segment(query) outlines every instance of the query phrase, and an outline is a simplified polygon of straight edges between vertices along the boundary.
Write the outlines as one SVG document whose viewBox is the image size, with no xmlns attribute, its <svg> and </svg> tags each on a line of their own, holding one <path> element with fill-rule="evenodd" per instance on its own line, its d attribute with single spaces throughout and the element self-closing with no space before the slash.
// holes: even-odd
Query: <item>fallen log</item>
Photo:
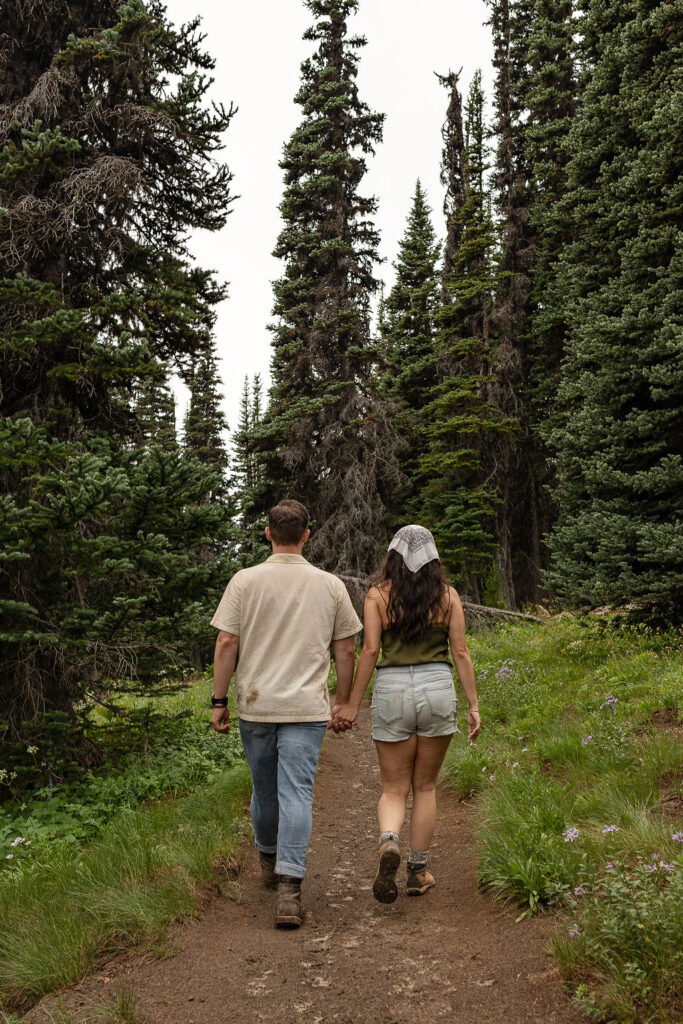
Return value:
<svg viewBox="0 0 683 1024">
<path fill-rule="evenodd" d="M 475 620 L 479 619 L 508 620 L 518 620 L 529 621 L 543 624 L 549 622 L 550 616 L 546 618 L 526 613 L 518 612 L 505 609 L 484 606 L 467 601 L 461 601 L 466 620 Z"/>
<path fill-rule="evenodd" d="M 466 600 L 461 600 L 467 624 L 471 625 L 484 620 L 494 621 L 516 620 L 529 621 L 543 624 L 549 621 L 550 617 L 541 617 L 526 613 L 480 605 Z M 351 592 L 352 599 L 357 608 L 361 608 L 370 581 L 368 577 L 357 574 L 337 573 L 338 578 L 342 579 Z"/>
</svg>

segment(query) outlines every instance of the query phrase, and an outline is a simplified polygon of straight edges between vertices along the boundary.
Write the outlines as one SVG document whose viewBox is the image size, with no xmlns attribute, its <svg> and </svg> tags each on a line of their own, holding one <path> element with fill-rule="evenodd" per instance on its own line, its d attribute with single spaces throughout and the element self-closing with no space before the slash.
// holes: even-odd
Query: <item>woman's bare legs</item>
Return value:
<svg viewBox="0 0 683 1024">
<path fill-rule="evenodd" d="M 416 750 L 411 781 L 413 792 L 413 802 L 410 825 L 410 848 L 417 851 L 428 851 L 431 844 L 436 818 L 436 788 L 439 772 L 452 737 L 452 735 L 440 737 L 417 736 Z"/>
<path fill-rule="evenodd" d="M 380 769 L 382 792 L 378 805 L 379 834 L 389 831 L 399 833 L 405 819 L 407 797 L 410 792 L 419 738 L 414 734 L 408 740 L 395 742 L 375 741 Z"/>
</svg>

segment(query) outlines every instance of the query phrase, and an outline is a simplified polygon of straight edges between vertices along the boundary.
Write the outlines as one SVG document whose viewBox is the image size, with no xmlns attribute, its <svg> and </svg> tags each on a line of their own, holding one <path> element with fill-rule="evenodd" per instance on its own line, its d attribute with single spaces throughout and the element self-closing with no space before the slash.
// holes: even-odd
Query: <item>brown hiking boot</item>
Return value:
<svg viewBox="0 0 683 1024">
<path fill-rule="evenodd" d="M 423 895 L 426 891 L 435 885 L 435 877 L 427 870 L 425 865 L 415 865 L 408 863 L 407 868 L 407 894 L 413 896 Z"/>
<path fill-rule="evenodd" d="M 263 886 L 267 889 L 276 890 L 278 882 L 278 877 L 275 872 L 276 858 L 276 854 L 268 854 L 259 850 L 259 859 L 261 870 L 262 880 Z"/>
<path fill-rule="evenodd" d="M 304 920 L 304 913 L 301 900 L 301 880 L 289 877 L 281 877 L 278 882 L 277 889 L 277 897 L 275 919 L 275 926 L 281 928 L 299 928 Z"/>
<path fill-rule="evenodd" d="M 377 872 L 372 886 L 373 894 L 378 901 L 387 904 L 394 902 L 398 894 L 398 890 L 395 877 L 400 861 L 400 850 L 397 842 L 390 838 L 378 848 L 379 861 Z"/>
</svg>

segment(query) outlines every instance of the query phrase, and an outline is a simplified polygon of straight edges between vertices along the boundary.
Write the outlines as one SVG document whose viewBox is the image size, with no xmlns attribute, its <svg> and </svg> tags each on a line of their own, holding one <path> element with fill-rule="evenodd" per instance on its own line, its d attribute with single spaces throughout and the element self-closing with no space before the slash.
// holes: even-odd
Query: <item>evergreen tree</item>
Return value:
<svg viewBox="0 0 683 1024">
<path fill-rule="evenodd" d="M 500 239 L 495 304 L 491 314 L 498 338 L 497 371 L 499 382 L 498 404 L 504 413 L 515 417 L 520 428 L 514 438 L 501 439 L 497 452 L 496 483 L 499 499 L 496 527 L 497 548 L 496 561 L 503 601 L 507 608 L 538 599 L 542 559 L 539 509 L 541 482 L 544 478 L 543 461 L 538 454 L 539 443 L 531 428 L 530 400 L 527 390 L 534 305 L 531 280 L 537 243 L 536 230 L 532 217 L 532 177 L 526 132 L 529 115 L 527 102 L 530 85 L 529 40 L 534 27 L 534 0 L 489 0 L 494 49 L 493 63 L 496 73 L 494 96 L 494 133 L 497 141 L 493 187 Z"/>
<path fill-rule="evenodd" d="M 287 494 L 303 501 L 310 509 L 315 526 L 310 545 L 311 558 L 329 570 L 360 574 L 373 569 L 388 532 L 388 517 L 384 499 L 399 479 L 393 450 L 396 442 L 372 375 L 374 352 L 370 337 L 370 297 L 378 285 L 372 273 L 379 239 L 372 220 L 377 200 L 363 197 L 359 190 L 366 167 L 366 157 L 381 138 L 383 116 L 372 112 L 359 97 L 356 81 L 360 49 L 366 40 L 347 35 L 347 18 L 357 10 L 357 0 L 305 0 L 316 20 L 304 37 L 318 45 L 314 54 L 301 65 L 301 87 L 296 99 L 304 116 L 284 149 L 285 193 L 280 208 L 284 224 L 274 254 L 286 262 L 283 276 L 275 283 L 272 377 L 268 411 L 259 433 L 268 484 L 265 505 Z"/>
<path fill-rule="evenodd" d="M 137 440 L 143 445 L 157 444 L 167 448 L 177 447 L 176 418 L 176 410 L 175 399 L 166 373 L 160 365 L 158 378 L 147 378 L 137 391 L 134 406 L 138 430 Z"/>
<path fill-rule="evenodd" d="M 0 81 L 0 465 L 0 615 L 0 704 L 13 730 L 47 710 L 67 710 L 86 694 L 111 692 L 125 676 L 148 688 L 184 665 L 196 637 L 209 637 L 208 610 L 223 587 L 227 547 L 213 566 L 197 564 L 196 553 L 209 538 L 225 537 L 224 511 L 205 501 L 218 485 L 214 474 L 197 460 L 160 445 L 141 448 L 135 403 L 147 387 L 161 385 L 174 366 L 183 373 L 210 340 L 214 305 L 222 293 L 211 275 L 190 264 L 184 242 L 189 228 L 217 228 L 226 221 L 230 173 L 213 159 L 231 112 L 204 106 L 211 60 L 202 52 L 196 19 L 177 33 L 167 22 L 160 3 L 137 0 L 63 3 L 48 0 L 38 5 L 5 5 L 3 75 Z"/>
<path fill-rule="evenodd" d="M 568 143 L 567 190 L 561 205 L 569 240 L 560 256 L 556 316 L 566 316 L 569 332 L 559 391 L 560 412 L 548 433 L 557 455 L 559 479 L 557 524 L 551 537 L 553 568 L 548 580 L 565 602 L 590 605 L 633 601 L 679 616 L 683 603 L 683 527 L 681 523 L 683 407 L 680 270 L 683 239 L 680 225 L 682 154 L 672 129 L 676 99 L 680 94 L 680 56 L 683 26 L 677 6 L 648 0 L 616 0 L 611 4 L 591 3 L 586 13 L 585 32 L 589 75 Z"/>
<path fill-rule="evenodd" d="M 216 229 L 226 221 L 230 172 L 211 158 L 232 115 L 219 107 L 208 110 L 202 101 L 210 83 L 204 72 L 213 62 L 203 53 L 195 19 L 179 33 L 170 27 L 157 0 L 105 0 L 95 5 L 84 0 L 65 5 L 55 0 L 26 8 L 7 4 L 8 20 L 3 31 L 11 68 L 0 82 L 0 158 L 2 162 L 0 240 L 1 334 L 7 341 L 0 355 L 0 378 L 3 382 L 0 414 L 43 421 L 59 437 L 70 437 L 82 427 L 134 434 L 133 392 L 146 378 L 158 376 L 158 363 L 184 371 L 211 331 L 214 304 L 223 294 L 211 275 L 189 264 L 183 233 L 192 228 Z"/>
<path fill-rule="evenodd" d="M 234 462 L 233 480 L 237 504 L 240 542 L 239 553 L 241 565 L 246 567 L 260 562 L 268 555 L 269 551 L 265 538 L 264 494 L 265 486 L 261 452 L 259 448 L 259 428 L 262 422 L 262 388 L 260 375 L 256 374 L 250 387 L 249 377 L 245 377 L 241 400 L 238 427 L 233 440 Z"/>
<path fill-rule="evenodd" d="M 485 188 L 486 155 L 481 76 L 478 72 L 472 80 L 467 103 L 465 137 L 459 162 L 463 169 L 463 203 L 451 214 L 459 244 L 454 253 L 447 285 L 449 302 L 441 307 L 437 315 L 440 379 L 433 401 L 426 411 L 430 424 L 425 431 L 430 446 L 421 461 L 421 520 L 433 531 L 443 559 L 473 597 L 479 598 L 482 573 L 496 547 L 492 531 L 496 499 L 495 488 L 488 484 L 490 452 L 493 438 L 510 431 L 512 425 L 497 411 L 494 371 L 496 342 L 491 332 L 491 309 L 495 283 L 493 259 L 496 240 Z"/>
<path fill-rule="evenodd" d="M 406 481 L 416 480 L 419 460 L 424 454 L 425 408 L 432 402 L 438 379 L 435 341 L 436 335 L 435 318 L 439 305 L 439 278 L 436 267 L 440 248 L 433 229 L 425 194 L 418 179 L 404 237 L 400 242 L 398 257 L 395 265 L 396 281 L 386 300 L 381 303 L 380 324 L 383 347 L 385 384 L 383 390 L 395 407 L 395 424 L 406 445 L 399 455 L 399 464 Z"/>
<path fill-rule="evenodd" d="M 443 209 L 445 219 L 446 233 L 442 265 L 441 294 L 442 303 L 446 303 L 450 300 L 447 283 L 451 275 L 454 258 L 460 243 L 462 224 L 457 212 L 463 209 L 465 201 L 465 168 L 463 163 L 465 151 L 462 111 L 462 101 L 458 88 L 459 73 L 450 72 L 447 76 L 436 75 L 441 84 L 449 90 L 449 102 L 442 132 L 443 146 L 440 179 L 445 191 Z"/>
<path fill-rule="evenodd" d="M 215 471 L 223 482 L 222 491 L 227 481 L 228 467 L 228 454 L 224 436 L 228 429 L 227 421 L 221 406 L 217 363 L 213 344 L 201 353 L 192 369 L 190 379 L 190 400 L 184 424 L 184 441 L 185 449 Z"/>
</svg>

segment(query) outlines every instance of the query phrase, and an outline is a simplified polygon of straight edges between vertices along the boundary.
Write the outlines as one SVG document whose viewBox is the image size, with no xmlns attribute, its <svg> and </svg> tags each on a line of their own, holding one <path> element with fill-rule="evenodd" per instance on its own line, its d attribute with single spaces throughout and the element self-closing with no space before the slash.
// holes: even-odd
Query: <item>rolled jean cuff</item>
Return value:
<svg viewBox="0 0 683 1024">
<path fill-rule="evenodd" d="M 275 874 L 282 876 L 286 876 L 303 879 L 305 874 L 305 868 L 291 862 L 277 860 L 275 867 Z"/>
<path fill-rule="evenodd" d="M 256 840 L 255 844 L 258 850 L 264 854 L 273 855 L 277 853 L 277 845 L 270 846 L 266 846 L 259 844 Z"/>
</svg>

